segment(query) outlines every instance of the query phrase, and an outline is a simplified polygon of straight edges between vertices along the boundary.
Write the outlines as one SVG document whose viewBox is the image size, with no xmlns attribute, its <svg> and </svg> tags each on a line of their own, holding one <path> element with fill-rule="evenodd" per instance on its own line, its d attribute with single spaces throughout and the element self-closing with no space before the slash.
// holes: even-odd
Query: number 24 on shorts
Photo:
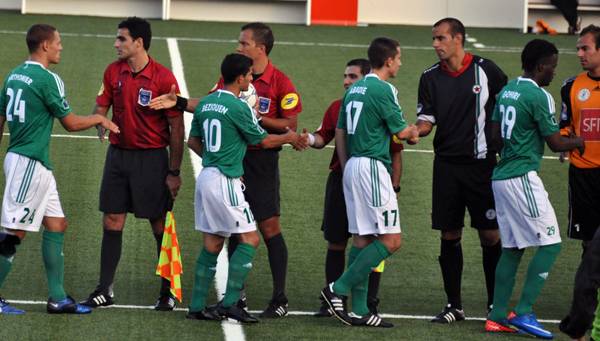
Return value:
<svg viewBox="0 0 600 341">
<path fill-rule="evenodd" d="M 23 216 L 20 220 L 19 223 L 23 224 L 27 222 L 31 224 L 32 223 L 33 223 L 36 211 L 35 208 L 32 212 L 29 208 L 25 207 L 23 210 L 25 214 Z"/>
</svg>

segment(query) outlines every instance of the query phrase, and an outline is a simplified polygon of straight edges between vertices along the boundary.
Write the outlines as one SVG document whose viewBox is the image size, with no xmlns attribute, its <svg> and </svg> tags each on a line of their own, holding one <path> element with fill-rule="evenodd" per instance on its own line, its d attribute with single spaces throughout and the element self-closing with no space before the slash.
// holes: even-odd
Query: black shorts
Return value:
<svg viewBox="0 0 600 341">
<path fill-rule="evenodd" d="M 348 231 L 348 222 L 343 188 L 342 173 L 339 171 L 331 171 L 328 177 L 325 192 L 324 209 L 322 226 L 321 228 L 324 234 L 324 237 L 328 242 L 337 244 L 346 242 L 352 236 Z"/>
<path fill-rule="evenodd" d="M 167 186 L 165 182 L 168 170 L 168 151 L 164 148 L 159 149 L 133 150 L 121 149 L 111 145 L 107 152 L 100 192 L 99 208 L 101 212 L 117 214 L 131 212 L 138 218 L 156 219 L 164 216 L 167 211 L 172 208 L 173 203 Z"/>
<path fill-rule="evenodd" d="M 569 170 L 569 218 L 568 235 L 570 238 L 584 240 L 591 240 L 600 224 L 600 168 L 583 169 L 570 165 Z"/>
<path fill-rule="evenodd" d="M 252 212 L 256 221 L 260 222 L 272 217 L 280 215 L 280 181 L 278 163 L 279 155 L 277 150 L 248 150 L 243 161 L 244 171 L 243 177 L 245 188 L 244 195 L 250 206 Z"/>
<path fill-rule="evenodd" d="M 448 162 L 436 156 L 434 160 L 432 204 L 432 228 L 445 231 L 461 229 L 464 225 L 465 208 L 467 208 L 471 217 L 471 226 L 479 230 L 498 229 L 496 217 L 494 199 L 491 184 L 491 177 L 496 161 L 494 157 L 465 164 Z"/>
</svg>

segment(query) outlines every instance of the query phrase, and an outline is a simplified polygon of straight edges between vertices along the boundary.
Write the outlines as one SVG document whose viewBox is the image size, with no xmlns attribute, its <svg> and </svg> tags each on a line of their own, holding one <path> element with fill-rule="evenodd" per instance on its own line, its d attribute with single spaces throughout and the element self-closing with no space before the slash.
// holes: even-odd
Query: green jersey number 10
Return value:
<svg viewBox="0 0 600 341">
<path fill-rule="evenodd" d="M 19 118 L 19 122 L 21 123 L 25 122 L 25 109 L 26 105 L 25 100 L 21 100 L 22 88 L 17 90 L 16 97 L 13 88 L 7 88 L 7 93 L 6 93 L 9 98 L 8 104 L 6 110 L 6 115 L 7 121 L 13 121 L 13 116 L 17 116 Z"/>
<path fill-rule="evenodd" d="M 207 151 L 212 152 L 219 152 L 221 145 L 221 122 L 217 119 L 207 119 L 203 121 L 204 138 Z"/>
</svg>

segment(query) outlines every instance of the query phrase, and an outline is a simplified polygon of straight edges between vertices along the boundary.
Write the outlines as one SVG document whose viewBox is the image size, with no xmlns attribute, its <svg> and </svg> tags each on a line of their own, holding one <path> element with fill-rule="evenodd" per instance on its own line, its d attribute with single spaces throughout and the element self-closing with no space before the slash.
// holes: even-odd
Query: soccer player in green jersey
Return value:
<svg viewBox="0 0 600 341">
<path fill-rule="evenodd" d="M 361 295 L 363 300 L 362 304 L 355 303 L 356 290 L 366 288 L 370 272 L 383 260 L 399 249 L 401 242 L 401 234 L 397 200 L 390 177 L 390 141 L 392 135 L 415 144 L 418 140 L 418 131 L 414 125 L 407 125 L 398 102 L 396 88 L 386 81 L 396 75 L 401 64 L 401 54 L 399 42 L 388 38 L 376 38 L 369 46 L 368 55 L 373 71 L 352 85 L 344 95 L 335 136 L 338 155 L 343 171 L 343 183 L 349 232 L 353 235 L 353 245 L 350 251 L 349 266 L 339 279 L 325 287 L 321 294 L 337 318 L 345 324 L 355 326 L 392 327 L 392 324 L 384 321 L 378 316 L 368 311 L 361 312 L 357 309 L 366 305 L 366 295 Z M 353 297 L 353 312 L 348 314 L 344 306 L 345 297 L 352 293 Z"/>
<path fill-rule="evenodd" d="M 525 46 L 521 56 L 523 75 L 509 82 L 498 95 L 498 100 L 492 118 L 493 140 L 503 142 L 499 161 L 493 172 L 492 183 L 503 250 L 496 271 L 493 308 L 488 317 L 485 328 L 489 332 L 516 332 L 511 327 L 540 338 L 550 339 L 554 336 L 538 322 L 532 308 L 546 280 L 561 247 L 561 240 L 556 216 L 542 182 L 537 173 L 544 151 L 545 141 L 553 152 L 569 151 L 578 148 L 583 155 L 584 141 L 579 137 L 570 138 L 561 136 L 555 116 L 555 104 L 551 95 L 543 88 L 551 83 L 558 63 L 558 51 L 552 43 L 535 38 Z M 508 314 L 508 306 L 515 283 L 515 276 L 523 253 L 527 247 L 538 247 L 529 264 L 521 297 L 512 314 Z"/>
<path fill-rule="evenodd" d="M 260 145 L 264 148 L 275 148 L 287 143 L 295 144 L 300 140 L 306 145 L 306 135 L 301 137 L 291 130 L 281 135 L 268 134 L 260 127 L 251 107 L 245 102 L 238 98 L 240 91 L 246 91 L 252 79 L 252 59 L 240 54 L 230 54 L 225 57 L 221 65 L 221 73 L 224 80 L 224 88 L 216 91 L 201 100 L 195 109 L 188 145 L 195 153 L 202 157 L 203 168 L 196 181 L 195 210 L 195 221 L 196 229 L 203 232 L 204 246 L 196 262 L 194 290 L 187 318 L 203 320 L 220 320 L 223 316 L 247 323 L 254 323 L 259 321 L 236 304 L 240 297 L 240 291 L 252 266 L 252 262 L 259 239 L 254 218 L 248 203 L 244 198 L 243 185 L 241 178 L 244 173 L 242 163 L 248 144 Z M 230 259 L 225 297 L 217 306 L 206 307 L 206 298 L 216 271 L 217 259 L 225 241 L 232 234 L 238 235 L 240 243 Z"/>
<path fill-rule="evenodd" d="M 63 239 L 67 224 L 60 202 L 49 158 L 49 146 L 54 118 L 58 118 L 65 129 L 69 131 L 78 131 L 99 125 L 116 133 L 120 131 L 116 125 L 101 115 L 79 116 L 73 113 L 66 99 L 64 84 L 58 75 L 48 69 L 49 64 L 59 64 L 62 48 L 61 39 L 57 30 L 50 25 L 36 24 L 28 30 L 26 40 L 30 55 L 28 60 L 11 71 L 5 79 L 0 97 L 0 132 L 7 121 L 10 134 L 10 141 L 4 164 L 4 171 L 6 182 L 2 205 L 0 237 L 0 288 L 9 273 L 17 247 L 28 232 L 39 232 L 40 225 L 44 225 L 42 252 L 49 288 L 49 296 L 47 307 L 48 313 L 68 313 L 83 314 L 91 312 L 89 308 L 79 305 L 65 293 L 63 284 L 64 272 Z M 0 314 L 23 314 L 22 310 L 10 306 L 4 299 L 0 298 Z"/>
</svg>

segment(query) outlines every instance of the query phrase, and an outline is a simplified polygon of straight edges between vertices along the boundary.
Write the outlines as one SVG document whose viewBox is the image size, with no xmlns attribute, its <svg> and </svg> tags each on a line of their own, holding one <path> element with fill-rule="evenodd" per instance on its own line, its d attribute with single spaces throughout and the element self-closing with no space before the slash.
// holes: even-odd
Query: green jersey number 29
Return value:
<svg viewBox="0 0 600 341">
<path fill-rule="evenodd" d="M 19 118 L 19 122 L 21 123 L 25 122 L 25 111 L 26 105 L 25 100 L 21 100 L 22 89 L 18 89 L 16 96 L 13 88 L 8 88 L 6 93 L 9 98 L 7 107 L 6 112 L 7 121 L 13 121 L 13 116 L 17 116 Z"/>
</svg>

